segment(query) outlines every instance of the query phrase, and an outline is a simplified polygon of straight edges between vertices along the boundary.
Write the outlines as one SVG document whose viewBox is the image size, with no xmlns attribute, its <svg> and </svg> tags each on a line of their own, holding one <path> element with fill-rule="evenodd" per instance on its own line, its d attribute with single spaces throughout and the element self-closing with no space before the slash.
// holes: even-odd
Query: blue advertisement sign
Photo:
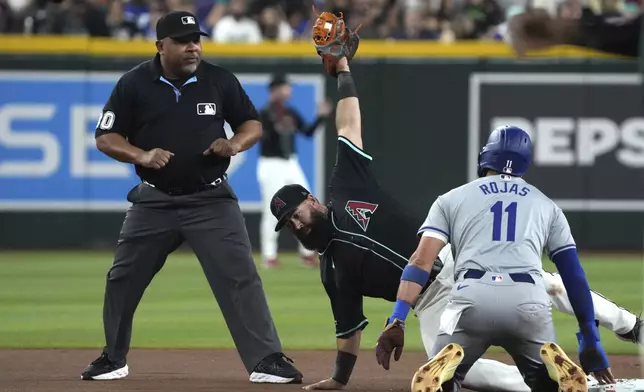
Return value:
<svg viewBox="0 0 644 392">
<path fill-rule="evenodd" d="M 131 165 L 114 161 L 95 148 L 94 130 L 102 108 L 121 74 L 98 72 L 0 72 L 0 210 L 62 211 L 67 210 L 123 211 L 130 205 L 126 200 L 127 192 L 140 181 Z M 246 212 L 259 211 L 261 206 L 260 190 L 256 174 L 260 146 L 256 146 L 234 157 L 228 172 L 231 185 L 239 198 L 242 209 Z M 313 139 L 297 134 L 296 140 L 299 162 L 314 194 L 321 194 L 323 163 L 323 133 L 318 131 Z M 315 120 L 317 103 L 324 99 L 324 81 L 320 75 L 299 75 L 291 75 L 293 94 L 291 103 L 308 122 Z M 270 74 L 237 74 L 238 78 L 258 110 L 267 103 Z M 227 126 L 227 134 L 233 135 Z"/>
</svg>

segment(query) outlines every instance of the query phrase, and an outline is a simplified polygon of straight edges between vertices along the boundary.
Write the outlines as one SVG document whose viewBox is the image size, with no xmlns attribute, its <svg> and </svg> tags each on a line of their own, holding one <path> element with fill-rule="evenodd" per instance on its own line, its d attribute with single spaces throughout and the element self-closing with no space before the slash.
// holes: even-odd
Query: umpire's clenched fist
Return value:
<svg viewBox="0 0 644 392">
<path fill-rule="evenodd" d="M 223 157 L 230 157 L 234 156 L 241 151 L 240 145 L 228 139 L 223 138 L 219 138 L 214 141 L 209 147 L 208 149 L 203 152 L 203 155 L 209 155 L 214 154 Z"/>
<path fill-rule="evenodd" d="M 140 155 L 137 160 L 136 164 L 147 168 L 160 169 L 167 165 L 170 159 L 174 154 L 172 152 L 158 148 L 155 148 Z"/>
</svg>

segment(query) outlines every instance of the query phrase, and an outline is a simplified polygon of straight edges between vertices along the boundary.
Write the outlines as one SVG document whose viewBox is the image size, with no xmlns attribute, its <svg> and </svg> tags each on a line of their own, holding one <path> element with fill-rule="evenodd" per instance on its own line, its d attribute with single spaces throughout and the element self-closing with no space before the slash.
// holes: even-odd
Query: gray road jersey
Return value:
<svg viewBox="0 0 644 392">
<path fill-rule="evenodd" d="M 550 257 L 561 251 L 576 247 L 565 216 L 555 203 L 536 188 L 520 178 L 503 175 L 497 175 L 477 179 L 440 196 L 433 204 L 423 225 L 419 231 L 419 235 L 436 237 L 451 244 L 455 265 L 455 278 L 466 269 L 480 269 L 499 273 L 530 272 L 540 273 L 542 266 L 541 258 L 543 249 L 547 250 Z"/>
</svg>

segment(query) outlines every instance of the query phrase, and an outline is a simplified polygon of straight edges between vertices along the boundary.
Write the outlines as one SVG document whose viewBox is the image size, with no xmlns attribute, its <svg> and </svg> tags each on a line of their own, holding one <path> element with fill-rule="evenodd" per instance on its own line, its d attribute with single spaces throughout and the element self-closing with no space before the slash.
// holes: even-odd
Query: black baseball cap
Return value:
<svg viewBox="0 0 644 392">
<path fill-rule="evenodd" d="M 156 30 L 157 40 L 161 40 L 167 37 L 174 38 L 183 37 L 192 34 L 199 34 L 203 36 L 210 36 L 201 30 L 199 20 L 192 13 L 185 11 L 173 11 L 161 17 L 156 24 Z"/>
<path fill-rule="evenodd" d="M 276 232 L 281 230 L 294 211 L 311 193 L 299 184 L 293 184 L 284 186 L 275 193 L 270 202 L 271 213 L 277 218 L 278 222 L 275 228 Z"/>
<path fill-rule="evenodd" d="M 272 79 L 269 84 L 269 89 L 272 89 L 279 86 L 289 84 L 289 81 L 285 74 L 278 73 L 273 75 Z"/>
</svg>

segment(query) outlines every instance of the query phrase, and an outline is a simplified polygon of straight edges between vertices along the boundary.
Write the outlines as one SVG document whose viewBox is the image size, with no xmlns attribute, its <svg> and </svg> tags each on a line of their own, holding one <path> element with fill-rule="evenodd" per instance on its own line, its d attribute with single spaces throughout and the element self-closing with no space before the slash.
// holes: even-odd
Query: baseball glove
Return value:
<svg viewBox="0 0 644 392">
<path fill-rule="evenodd" d="M 346 25 L 341 11 L 338 16 L 326 11 L 319 15 L 313 5 L 313 11 L 318 17 L 313 26 L 313 40 L 315 44 L 318 55 L 321 56 L 323 64 L 327 73 L 334 77 L 338 77 L 335 67 L 338 61 L 344 57 L 350 62 L 357 51 L 359 43 L 359 37 L 357 33 L 361 25 L 360 25 L 352 32 Z"/>
</svg>

